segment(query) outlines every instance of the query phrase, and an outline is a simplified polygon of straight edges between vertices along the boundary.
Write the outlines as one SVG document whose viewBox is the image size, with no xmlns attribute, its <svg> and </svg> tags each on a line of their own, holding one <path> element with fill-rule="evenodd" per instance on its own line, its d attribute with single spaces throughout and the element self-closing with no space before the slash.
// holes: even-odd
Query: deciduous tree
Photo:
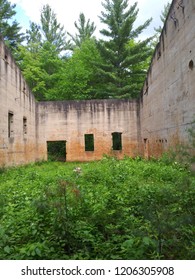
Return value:
<svg viewBox="0 0 195 280">
<path fill-rule="evenodd" d="M 30 28 L 31 29 L 27 30 L 26 36 L 27 44 L 19 48 L 17 57 L 17 61 L 29 85 L 37 100 L 51 100 L 55 99 L 55 95 L 59 97 L 58 90 L 58 81 L 60 78 L 61 73 L 61 69 L 64 64 L 64 60 L 61 54 L 65 50 L 67 45 L 64 28 L 58 22 L 55 14 L 49 5 L 44 5 L 41 14 L 41 22 L 39 26 L 37 23 L 31 22 L 30 24 Z"/>
<path fill-rule="evenodd" d="M 58 99 L 95 99 L 99 98 L 97 89 L 101 82 L 101 78 L 98 71 L 97 64 L 102 63 L 102 59 L 98 50 L 95 39 L 86 39 L 82 44 L 80 48 L 76 48 L 73 53 L 72 57 L 64 64 L 63 72 L 61 74 L 58 85 L 59 85 L 59 91 L 58 89 L 59 94 Z"/>
</svg>

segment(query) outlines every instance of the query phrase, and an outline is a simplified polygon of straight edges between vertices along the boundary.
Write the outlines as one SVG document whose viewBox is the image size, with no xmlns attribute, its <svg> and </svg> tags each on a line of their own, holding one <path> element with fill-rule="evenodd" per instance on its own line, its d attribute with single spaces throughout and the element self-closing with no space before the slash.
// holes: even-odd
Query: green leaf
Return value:
<svg viewBox="0 0 195 280">
<path fill-rule="evenodd" d="M 150 245 L 151 243 L 151 239 L 148 237 L 144 237 L 143 239 L 143 243 L 146 245 Z"/>
<path fill-rule="evenodd" d="M 12 249 L 8 246 L 5 246 L 4 248 L 4 252 L 7 252 L 5 253 L 10 254 L 11 250 Z"/>
<path fill-rule="evenodd" d="M 128 239 L 130 240 L 126 240 L 124 243 L 123 241 L 122 247 L 127 249 L 132 247 L 133 243 L 134 243 L 134 239 Z"/>
</svg>

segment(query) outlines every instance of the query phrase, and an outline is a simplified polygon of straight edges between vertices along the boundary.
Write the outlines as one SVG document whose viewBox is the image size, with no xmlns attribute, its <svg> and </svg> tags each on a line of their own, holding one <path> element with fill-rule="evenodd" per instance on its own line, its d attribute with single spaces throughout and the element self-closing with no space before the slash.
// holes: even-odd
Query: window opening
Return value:
<svg viewBox="0 0 195 280">
<path fill-rule="evenodd" d="M 159 50 L 157 54 L 157 60 L 159 60 L 161 56 L 161 51 Z"/>
<path fill-rule="evenodd" d="M 118 132 L 114 132 L 113 134 L 112 132 L 112 146 L 113 150 L 122 150 L 122 133 Z"/>
<path fill-rule="evenodd" d="M 26 136 L 27 134 L 27 118 L 25 117 L 23 117 L 23 135 Z"/>
<path fill-rule="evenodd" d="M 47 141 L 47 148 L 48 160 L 53 161 L 66 161 L 66 141 Z"/>
<path fill-rule="evenodd" d="M 149 157 L 149 140 L 146 138 L 142 139 L 144 140 L 144 158 L 148 159 Z"/>
<path fill-rule="evenodd" d="M 8 62 L 8 57 L 6 53 L 4 56 L 4 60 L 7 64 Z"/>
<path fill-rule="evenodd" d="M 85 151 L 94 151 L 94 135 L 92 134 L 86 134 L 84 135 L 85 139 Z"/>
<path fill-rule="evenodd" d="M 189 65 L 190 70 L 193 70 L 194 66 L 194 64 L 193 60 L 190 60 Z"/>
<path fill-rule="evenodd" d="M 13 137 L 13 132 L 14 134 L 13 127 L 13 120 L 14 116 L 12 112 L 9 112 L 8 115 L 8 136 L 9 138 Z"/>
</svg>

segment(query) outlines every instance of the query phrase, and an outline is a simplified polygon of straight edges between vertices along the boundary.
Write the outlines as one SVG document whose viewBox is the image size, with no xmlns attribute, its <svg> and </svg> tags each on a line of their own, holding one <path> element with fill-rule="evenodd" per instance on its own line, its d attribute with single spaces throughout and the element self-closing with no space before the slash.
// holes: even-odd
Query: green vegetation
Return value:
<svg viewBox="0 0 195 280">
<path fill-rule="evenodd" d="M 148 27 L 152 19 L 152 18 L 148 20 L 137 28 L 133 28 L 138 14 L 137 1 L 131 7 L 128 0 L 105 0 L 102 4 L 104 9 L 101 13 L 100 20 L 106 27 L 99 32 L 107 39 L 99 41 L 98 46 L 103 59 L 103 63 L 99 65 L 99 69 L 102 79 L 102 83 L 107 86 L 97 89 L 107 98 L 126 98 L 135 97 L 139 94 L 147 73 L 148 64 L 144 67 L 143 62 L 147 62 L 152 53 L 151 49 L 148 45 L 151 40 L 151 37 L 141 42 L 137 42 L 136 40 L 141 33 Z"/>
<path fill-rule="evenodd" d="M 165 22 L 168 14 L 169 12 L 170 6 L 171 8 L 171 3 L 168 2 L 168 3 L 164 5 L 164 8 L 161 12 L 160 18 L 161 20 L 162 25 L 164 25 Z M 159 28 L 154 28 L 154 29 L 156 32 L 156 36 L 159 37 L 162 31 L 162 26 L 157 27 Z"/>
<path fill-rule="evenodd" d="M 159 39 L 164 25 L 170 9 L 171 5 L 172 4 L 168 2 L 168 3 L 164 5 L 164 9 L 161 12 L 160 18 L 161 22 L 161 25 L 158 26 L 160 27 L 154 28 L 155 34 L 153 40 L 151 44 L 151 45 L 154 49 L 159 42 Z"/>
<path fill-rule="evenodd" d="M 0 259 L 7 259 L 195 259 L 195 254 L 195 179 L 189 171 L 176 162 L 167 164 L 161 160 L 155 161 L 146 161 L 138 158 L 133 160 L 129 158 L 119 161 L 114 158 L 105 158 L 98 162 L 84 163 L 65 163 L 51 162 L 34 164 L 17 168 L 2 169 L 0 175 Z"/>
<path fill-rule="evenodd" d="M 71 38 L 72 42 L 71 47 L 72 50 L 77 47 L 80 48 L 82 44 L 85 40 L 87 40 L 91 38 L 96 29 L 94 22 L 91 23 L 89 19 L 88 19 L 86 23 L 86 20 L 85 15 L 82 13 L 80 13 L 78 23 L 75 21 L 74 23 L 76 30 L 77 28 L 78 34 L 73 35 L 69 33 L 68 34 Z"/>
<path fill-rule="evenodd" d="M 3 13 L 0 12 L 0 31 L 9 46 L 13 46 L 12 52 L 17 63 L 22 72 L 25 79 L 34 95 L 37 100 L 68 100 L 122 98 L 130 98 L 138 96 L 143 85 L 153 50 L 151 43 L 152 38 L 148 38 L 144 40 L 138 40 L 139 35 L 150 25 L 151 18 L 139 26 L 135 28 L 134 24 L 138 16 L 138 12 L 137 3 L 130 5 L 130 1 L 124 0 L 104 0 L 102 3 L 102 10 L 100 20 L 104 25 L 104 29 L 100 31 L 101 35 L 101 39 L 94 36 L 96 28 L 95 24 L 85 17 L 85 15 L 81 12 L 77 21 L 75 21 L 76 35 L 70 34 L 58 21 L 55 13 L 48 4 L 44 5 L 40 14 L 40 23 L 30 22 L 29 30 L 24 34 L 19 33 L 20 29 L 19 25 L 15 22 L 9 25 L 16 12 L 14 11 L 15 5 L 10 5 L 9 1 L 6 0 L 0 1 L 0 8 L 2 7 Z"/>
<path fill-rule="evenodd" d="M 12 5 L 9 1 L 5 0 L 0 0 L 0 37 L 1 35 L 4 39 L 7 46 L 11 49 L 13 53 L 16 51 L 17 46 L 21 44 L 24 40 L 24 34 L 20 32 L 21 28 L 21 27 L 17 21 L 12 18 L 16 15 L 15 7 L 17 6 L 14 4 Z"/>
</svg>

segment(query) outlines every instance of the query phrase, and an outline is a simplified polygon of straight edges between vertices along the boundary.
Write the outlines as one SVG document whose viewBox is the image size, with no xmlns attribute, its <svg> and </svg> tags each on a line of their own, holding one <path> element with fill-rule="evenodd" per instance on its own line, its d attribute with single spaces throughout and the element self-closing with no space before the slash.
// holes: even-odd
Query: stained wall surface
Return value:
<svg viewBox="0 0 195 280">
<path fill-rule="evenodd" d="M 47 159 L 47 144 L 51 141 L 64 141 L 66 158 L 67 161 L 85 161 L 101 159 L 104 154 L 117 156 L 122 159 L 124 155 L 131 156 L 141 155 L 147 157 L 160 155 L 170 147 L 180 143 L 188 143 L 188 130 L 195 119 L 195 0 L 173 0 L 170 10 L 157 46 L 139 100 L 101 100 L 45 102 L 36 102 L 25 81 L 19 69 L 16 65 L 9 51 L 5 46 L 4 42 L 0 38 L 0 166 L 7 166 Z M 93 135 L 94 151 L 86 151 L 85 135 Z M 113 148 L 113 132 L 121 136 L 121 148 L 117 150 Z"/>
<path fill-rule="evenodd" d="M 140 100 L 140 118 L 141 134 L 142 152 L 146 157 L 159 155 L 169 147 L 174 146 L 179 143 L 186 143 L 188 140 L 188 130 L 191 126 L 193 120 L 195 120 L 195 0 L 186 0 L 182 1 L 174 0 L 172 4 L 164 27 L 150 67 Z"/>
<path fill-rule="evenodd" d="M 9 51 L 0 39 L 0 166 L 3 166 L 27 163 L 28 162 L 35 161 L 36 157 L 36 133 L 35 110 L 36 109 L 34 96 L 30 92 L 28 87 L 13 59 Z"/>
<path fill-rule="evenodd" d="M 87 101 L 47 102 L 40 102 L 37 105 L 37 113 L 39 117 L 38 134 L 40 147 L 39 154 L 46 154 L 45 150 L 47 141 L 66 141 L 66 161 L 85 161 L 101 159 L 104 154 L 116 156 L 123 159 L 124 155 L 131 156 L 135 156 L 138 152 L 138 135 L 137 124 L 138 120 L 137 115 L 137 104 L 136 100 L 89 100 Z M 122 150 L 113 150 L 112 132 L 121 133 Z M 94 138 L 94 151 L 85 151 L 85 134 L 92 134 Z"/>
</svg>

